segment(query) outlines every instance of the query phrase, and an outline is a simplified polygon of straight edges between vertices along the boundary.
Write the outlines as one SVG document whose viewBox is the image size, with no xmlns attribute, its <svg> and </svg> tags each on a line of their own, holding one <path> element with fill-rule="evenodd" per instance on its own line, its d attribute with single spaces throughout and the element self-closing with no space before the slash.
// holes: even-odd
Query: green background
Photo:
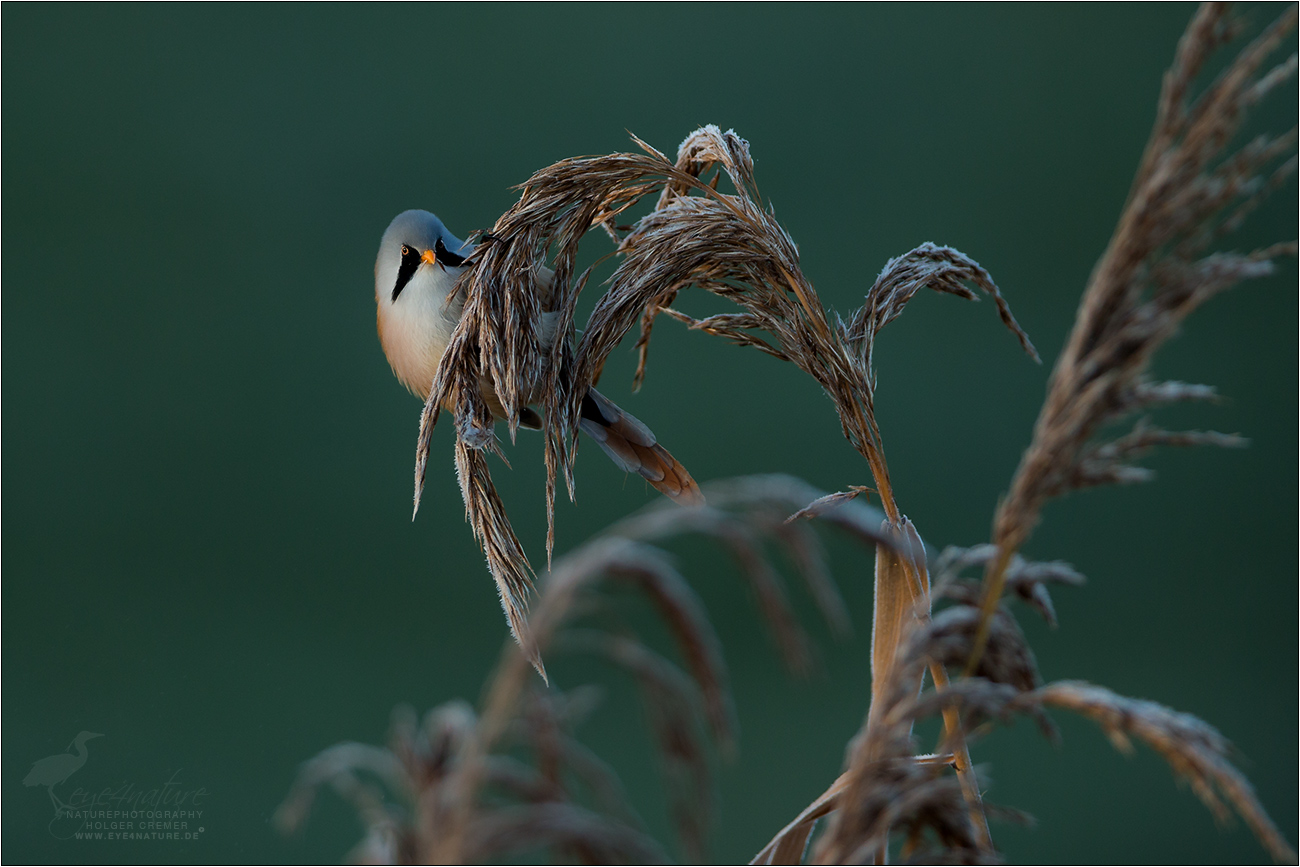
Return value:
<svg viewBox="0 0 1300 867">
<path fill-rule="evenodd" d="M 410 475 L 419 406 L 392 377 L 375 337 L 372 264 L 379 237 L 393 215 L 411 206 L 434 210 L 460 235 L 487 226 L 513 201 L 509 186 L 560 157 L 628 149 L 627 129 L 668 152 L 700 123 L 733 127 L 752 143 L 761 187 L 800 246 L 804 267 L 829 306 L 851 311 L 886 260 L 928 240 L 956 246 L 988 267 L 1048 363 L 1030 364 L 988 305 L 922 295 L 877 345 L 880 420 L 900 503 L 932 545 L 979 543 L 1022 450 L 1086 277 L 1111 233 L 1152 119 L 1160 80 L 1191 7 L 1033 7 L 667 6 L 63 7 L 6 4 L 3 11 L 4 191 L 3 859 L 9 862 L 338 861 L 361 834 L 352 813 L 327 794 L 301 838 L 283 840 L 268 821 L 303 760 L 340 739 L 382 742 L 392 707 L 477 698 L 507 631 L 461 509 L 446 424 L 436 432 L 424 508 L 410 523 Z M 1160 413 L 1161 423 L 1246 433 L 1251 449 L 1155 454 L 1156 484 L 1088 493 L 1051 505 L 1026 553 L 1072 561 L 1091 583 L 1055 594 L 1062 625 L 1055 633 L 1023 617 L 1046 679 L 1083 678 L 1203 716 L 1232 739 L 1263 801 L 1292 842 L 1297 839 L 1296 268 L 1287 262 L 1278 275 L 1211 302 L 1155 360 L 1157 376 L 1217 384 L 1227 402 Z M 715 859 L 745 860 L 834 778 L 867 705 L 870 559 L 834 539 L 831 552 L 860 637 L 838 645 L 810 618 L 823 673 L 803 682 L 784 673 L 739 578 L 705 542 L 675 546 L 723 639 L 743 730 L 736 762 L 719 765 Z M 1090 724 L 1062 717 L 1064 744 L 1054 749 L 1026 725 L 996 732 L 976 749 L 996 801 L 1033 812 L 1037 827 L 994 826 L 995 839 L 1012 862 L 1258 862 L 1266 856 L 1240 823 L 1224 830 L 1151 752 L 1120 756 Z M 795 369 L 664 322 L 657 331 L 646 388 L 630 394 L 631 350 L 615 352 L 601 388 L 650 425 L 699 479 L 781 470 L 830 490 L 870 481 L 823 395 Z M 170 775 L 209 792 L 200 842 L 88 843 L 54 839 L 46 793 L 20 785 L 32 761 L 62 751 L 82 728 L 104 733 L 66 787 L 157 786 Z M 608 700 L 581 732 L 619 771 L 652 829 L 667 837 L 661 787 L 635 695 L 607 676 Z M 578 465 L 579 503 L 558 510 L 560 552 L 649 501 L 652 493 L 587 447 Z M 535 563 L 544 534 L 539 438 L 524 433 L 497 481 Z M 1295 236 L 1293 184 L 1253 220 L 1238 246 Z M 1261 112 L 1275 130 L 1294 123 L 1294 83 Z M 721 301 L 687 298 L 691 311 L 721 310 Z"/>
</svg>

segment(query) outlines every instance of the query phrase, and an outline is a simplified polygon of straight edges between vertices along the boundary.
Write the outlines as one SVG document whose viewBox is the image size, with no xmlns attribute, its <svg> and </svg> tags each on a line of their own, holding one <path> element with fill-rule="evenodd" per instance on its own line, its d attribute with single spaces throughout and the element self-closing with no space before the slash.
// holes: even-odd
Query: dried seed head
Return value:
<svg viewBox="0 0 1300 867">
<path fill-rule="evenodd" d="M 1213 398 L 1210 387 L 1148 381 L 1150 358 L 1195 308 L 1236 283 L 1273 274 L 1275 258 L 1295 255 L 1295 241 L 1274 244 L 1246 254 L 1204 251 L 1236 228 L 1267 194 L 1295 175 L 1296 130 L 1258 137 L 1234 153 L 1224 154 L 1251 108 L 1278 84 L 1295 76 L 1295 54 L 1269 70 L 1264 64 L 1295 26 L 1297 11 L 1292 5 L 1238 56 L 1197 99 L 1190 98 L 1192 84 L 1210 54 L 1224 43 L 1230 29 L 1223 5 L 1204 4 L 1180 42 L 1173 66 L 1166 75 L 1154 127 L 1118 226 L 1088 283 L 1069 342 L 1058 361 L 1031 441 L 996 517 L 994 540 L 1006 553 L 1019 548 L 1029 536 L 1045 501 L 1078 487 L 1149 480 L 1152 474 L 1126 462 L 1144 449 L 1155 444 L 1241 445 L 1240 438 L 1211 433 L 1173 434 L 1140 426 L 1131 434 L 1108 442 L 1092 442 L 1102 426 L 1143 408 L 1172 401 Z"/>
</svg>

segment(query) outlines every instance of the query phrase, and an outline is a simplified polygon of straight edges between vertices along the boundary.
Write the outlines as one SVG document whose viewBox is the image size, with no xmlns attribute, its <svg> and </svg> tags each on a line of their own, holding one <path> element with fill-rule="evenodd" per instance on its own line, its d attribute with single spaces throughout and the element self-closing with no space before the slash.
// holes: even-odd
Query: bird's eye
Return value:
<svg viewBox="0 0 1300 867">
<path fill-rule="evenodd" d="M 408 256 L 411 253 L 407 245 L 402 245 L 401 250 L 401 255 L 404 257 Z"/>
</svg>

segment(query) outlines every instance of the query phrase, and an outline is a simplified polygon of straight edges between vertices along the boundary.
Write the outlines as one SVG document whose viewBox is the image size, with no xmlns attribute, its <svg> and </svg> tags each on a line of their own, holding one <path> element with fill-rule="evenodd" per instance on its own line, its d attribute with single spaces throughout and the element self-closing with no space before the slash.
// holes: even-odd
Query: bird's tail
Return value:
<svg viewBox="0 0 1300 867">
<path fill-rule="evenodd" d="M 682 505 L 699 505 L 705 502 L 699 488 L 685 467 L 657 442 L 653 433 L 640 421 L 591 388 L 583 398 L 580 411 L 580 429 L 596 440 L 606 454 L 625 471 L 636 472 L 662 493 Z"/>
</svg>

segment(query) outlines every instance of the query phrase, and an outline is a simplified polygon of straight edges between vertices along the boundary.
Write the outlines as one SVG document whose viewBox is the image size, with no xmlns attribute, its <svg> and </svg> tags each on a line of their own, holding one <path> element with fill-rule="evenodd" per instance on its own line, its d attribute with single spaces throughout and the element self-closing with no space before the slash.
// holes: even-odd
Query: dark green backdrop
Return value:
<svg viewBox="0 0 1300 867">
<path fill-rule="evenodd" d="M 508 187 L 556 158 L 628 148 L 627 129 L 668 152 L 695 126 L 712 121 L 751 140 L 759 176 L 827 304 L 849 311 L 886 260 L 928 240 L 955 245 L 989 268 L 1049 364 L 1029 364 L 988 305 L 921 296 L 878 346 L 880 417 L 900 502 L 933 545 L 979 543 L 1015 466 L 1089 270 L 1109 237 L 1153 116 L 1157 87 L 1191 7 L 506 6 L 54 7 L 6 5 L 3 11 L 4 308 L 3 853 L 4 861 L 336 861 L 360 835 L 353 815 L 327 796 L 302 839 L 281 840 L 268 821 L 302 760 L 337 740 L 382 741 L 391 707 L 476 697 L 507 632 L 461 508 L 450 460 L 451 430 L 438 430 L 424 511 L 410 523 L 410 472 L 419 405 L 392 378 L 374 335 L 372 263 L 380 233 L 400 209 L 428 207 L 461 233 L 490 224 L 513 200 Z M 1238 744 L 1241 762 L 1289 839 L 1297 839 L 1296 270 L 1214 300 L 1156 360 L 1157 375 L 1219 385 L 1228 402 L 1166 413 L 1163 422 L 1247 433 L 1250 450 L 1160 453 L 1155 485 L 1085 494 L 1051 506 L 1027 553 L 1075 562 L 1091 584 L 1058 593 L 1059 632 L 1025 621 L 1046 678 L 1086 678 L 1204 716 Z M 838 646 L 816 625 L 824 673 L 804 683 L 784 674 L 735 575 L 700 543 L 679 550 L 726 644 L 742 729 L 738 761 L 720 768 L 715 858 L 743 860 L 833 779 L 866 707 L 870 572 L 846 544 L 832 547 L 861 638 Z M 1023 725 L 979 746 L 994 800 L 1033 812 L 1037 828 L 994 827 L 1011 861 L 1257 861 L 1265 856 L 1241 825 L 1223 830 L 1152 754 L 1118 755 L 1090 725 L 1066 719 L 1060 750 Z M 601 387 L 647 422 L 700 479 L 783 470 L 831 490 L 870 480 L 821 393 L 792 368 L 663 323 L 644 392 L 629 394 L 630 352 L 616 353 Z M 80 729 L 104 733 L 66 786 L 206 789 L 198 842 L 80 842 L 55 839 L 46 792 L 20 784 L 32 761 L 61 752 Z M 639 808 L 663 831 L 660 785 L 634 696 L 615 682 L 586 739 L 621 770 Z M 579 505 L 559 509 L 560 551 L 650 499 L 590 447 L 578 465 Z M 526 434 L 498 479 L 524 541 L 537 559 L 544 529 L 538 442 Z M 1295 185 L 1256 218 L 1240 245 L 1295 234 Z M 1294 84 L 1264 110 L 1276 129 L 1294 123 Z"/>
</svg>

